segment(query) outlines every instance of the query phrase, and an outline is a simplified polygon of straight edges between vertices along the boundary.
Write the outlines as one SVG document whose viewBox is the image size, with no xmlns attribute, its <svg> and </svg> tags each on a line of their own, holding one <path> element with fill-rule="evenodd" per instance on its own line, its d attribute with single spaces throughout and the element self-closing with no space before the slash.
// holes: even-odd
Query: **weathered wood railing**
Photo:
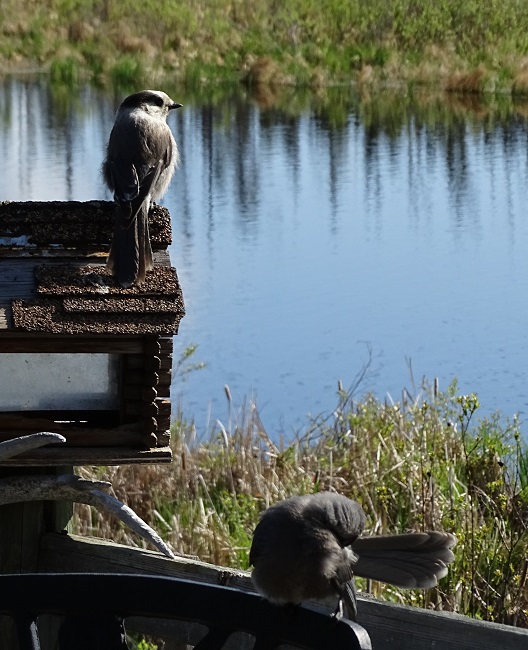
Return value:
<svg viewBox="0 0 528 650">
<path fill-rule="evenodd" d="M 455 614 L 431 611 L 381 602 L 360 596 L 358 606 L 358 623 L 368 631 L 374 650 L 481 650 L 485 648 L 500 650 L 522 650 L 528 647 L 528 630 L 479 621 Z M 39 571 L 66 572 L 95 571 L 117 573 L 155 574 L 232 587 L 250 593 L 254 590 L 249 574 L 185 558 L 170 559 L 154 551 L 146 551 L 99 540 L 66 535 L 49 534 L 42 539 L 39 560 Z M 128 623 L 130 629 L 137 629 L 152 634 L 156 633 L 174 641 L 178 639 L 195 640 L 197 632 L 193 624 L 180 621 L 140 620 L 132 618 Z M 251 650 L 253 641 L 240 638 L 235 646 L 237 650 Z M 311 609 L 324 612 L 330 620 L 330 609 L 310 604 Z M 326 650 L 331 646 L 321 646 L 321 650 Z"/>
</svg>

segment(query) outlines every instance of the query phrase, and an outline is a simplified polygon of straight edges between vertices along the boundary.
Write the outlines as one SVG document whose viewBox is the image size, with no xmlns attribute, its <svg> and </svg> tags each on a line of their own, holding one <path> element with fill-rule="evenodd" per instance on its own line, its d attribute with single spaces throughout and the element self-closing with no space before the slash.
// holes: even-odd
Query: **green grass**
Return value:
<svg viewBox="0 0 528 650">
<path fill-rule="evenodd" d="M 453 85 L 461 74 L 467 76 L 479 69 L 485 70 L 486 87 L 472 90 L 498 90 L 525 93 L 527 89 L 528 13 L 518 0 L 469 0 L 461 4 L 458 0 L 395 0 L 389 3 L 379 0 L 369 2 L 332 0 L 322 3 L 312 0 L 235 0 L 229 3 L 222 0 L 195 1 L 151 0 L 29 0 L 22 5 L 14 0 L 4 0 L 0 17 L 0 68 L 13 69 L 29 64 L 49 67 L 72 57 L 78 62 L 86 77 L 102 83 L 128 82 L 131 76 L 136 83 L 177 78 L 201 82 L 245 77 L 260 59 L 271 59 L 278 68 L 272 83 L 290 83 L 316 86 L 357 81 L 361 83 L 414 82 Z"/>
<path fill-rule="evenodd" d="M 264 507 L 289 495 L 330 489 L 359 500 L 367 514 L 369 534 L 394 533 L 409 530 L 441 529 L 457 533 L 456 559 L 448 575 L 433 591 L 406 591 L 375 583 L 371 589 L 379 598 L 462 613 L 482 619 L 528 627 L 528 452 L 517 417 L 508 422 L 495 415 L 477 420 L 479 405 L 476 395 L 459 395 L 455 382 L 444 392 L 429 388 L 412 397 L 407 392 L 400 403 L 384 403 L 368 395 L 357 402 L 341 388 L 339 405 L 332 415 L 308 422 L 303 433 L 296 440 L 278 444 L 267 433 L 252 402 L 235 410 L 228 391 L 229 415 L 226 423 L 218 424 L 206 441 L 197 440 L 195 426 L 180 414 L 173 430 L 174 463 L 170 466 L 133 466 L 105 469 L 104 476 L 113 483 L 116 494 L 156 528 L 176 551 L 196 555 L 207 561 L 231 567 L 248 568 L 248 554 L 252 532 Z M 76 531 L 106 537 L 127 543 L 129 533 L 84 506 L 76 506 Z"/>
</svg>

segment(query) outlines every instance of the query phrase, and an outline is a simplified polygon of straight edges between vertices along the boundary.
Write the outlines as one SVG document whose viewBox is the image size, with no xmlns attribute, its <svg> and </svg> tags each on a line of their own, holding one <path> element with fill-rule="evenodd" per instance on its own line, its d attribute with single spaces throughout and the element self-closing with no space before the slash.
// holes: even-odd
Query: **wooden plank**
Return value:
<svg viewBox="0 0 528 650">
<path fill-rule="evenodd" d="M 157 439 L 155 433 L 157 430 L 158 426 L 156 418 L 152 417 L 145 416 L 142 421 L 142 426 L 144 433 L 154 437 L 155 441 L 154 445 L 158 444 L 157 443 Z"/>
<path fill-rule="evenodd" d="M 38 554 L 38 543 L 43 526 L 44 514 L 42 503 L 32 502 L 5 505 L 0 508 L 0 565 L 2 573 L 17 573 L 34 571 L 37 564 Z"/>
<path fill-rule="evenodd" d="M 440 648 L 444 650 L 520 650 L 528 647 L 528 630 L 480 621 L 456 614 L 445 612 L 436 612 L 377 601 L 373 599 L 361 599 L 358 604 L 358 621 L 367 631 L 371 638 L 373 648 L 397 650 L 432 650 Z"/>
<path fill-rule="evenodd" d="M 139 416 L 157 417 L 159 413 L 158 400 L 143 402 L 138 399 L 133 400 L 129 400 L 125 401 L 124 412 L 126 413 L 127 417 L 132 419 L 137 420 Z"/>
<path fill-rule="evenodd" d="M 161 336 L 159 340 L 161 352 L 162 355 L 172 355 L 173 351 L 173 337 Z"/>
<path fill-rule="evenodd" d="M 145 358 L 144 354 L 135 354 L 133 355 L 129 355 L 123 360 L 126 362 L 126 366 L 127 372 L 134 370 L 142 370 L 145 366 Z"/>
<path fill-rule="evenodd" d="M 156 391 L 157 389 L 157 396 L 161 398 L 169 398 L 170 396 L 170 384 L 165 384 L 167 385 L 161 385 L 157 386 Z"/>
<path fill-rule="evenodd" d="M 170 463 L 172 459 L 172 450 L 168 447 L 157 447 L 149 449 L 139 449 L 116 447 L 105 447 L 88 448 L 60 446 L 62 447 L 44 447 L 37 450 L 8 459 L 0 463 L 0 467 L 5 466 L 57 466 L 69 464 L 77 466 L 84 465 L 106 465 L 164 463 Z"/>
<path fill-rule="evenodd" d="M 55 248 L 47 248 L 37 247 L 33 249 L 17 248 L 0 248 L 0 259 L 31 260 L 37 258 L 39 262 L 52 263 L 56 262 L 64 264 L 66 262 L 77 263 L 81 257 L 83 266 L 88 264 L 95 265 L 104 266 L 107 258 L 107 253 L 103 251 L 93 250 L 81 247 L 71 248 L 66 248 L 58 246 Z"/>
<path fill-rule="evenodd" d="M 145 370 L 154 372 L 159 373 L 161 366 L 161 360 L 159 356 L 149 356 L 145 358 Z"/>
<path fill-rule="evenodd" d="M 158 380 L 159 385 L 170 386 L 172 382 L 172 369 L 170 368 L 165 370 L 158 373 L 159 375 L 159 382 Z"/>
<path fill-rule="evenodd" d="M 43 417 L 27 417 L 22 414 L 14 413 L 0 413 L 0 441 L 8 440 L 23 435 L 43 431 L 57 432 L 63 426 L 50 419 Z"/>
<path fill-rule="evenodd" d="M 29 259 L 3 259 L 2 257 L 0 267 L 0 301 L 8 305 L 13 297 L 28 299 L 35 296 L 35 283 L 34 270 L 37 265 L 41 263 L 41 260 Z"/>
<path fill-rule="evenodd" d="M 158 439 L 158 444 L 160 447 L 164 446 L 168 446 L 170 445 L 171 437 L 170 428 L 166 428 L 168 429 L 164 431 L 157 430 L 156 435 Z"/>
<path fill-rule="evenodd" d="M 55 335 L 36 333 L 10 333 L 6 335 L 0 335 L 0 352 L 19 353 L 40 353 L 44 352 L 79 353 L 85 352 L 94 353 L 143 354 L 143 337 L 135 335 L 117 335 L 109 336 L 105 335 L 81 336 Z"/>
<path fill-rule="evenodd" d="M 137 370 L 127 370 L 125 378 L 127 385 L 134 386 L 155 386 L 158 384 L 159 378 L 158 374 L 154 372 L 143 369 L 139 369 Z"/>
<path fill-rule="evenodd" d="M 173 355 L 171 354 L 163 354 L 160 359 L 160 363 L 159 370 L 163 371 L 170 370 L 172 373 L 173 361 Z"/>
<path fill-rule="evenodd" d="M 120 430 L 118 426 L 119 412 L 115 410 L 94 411 L 90 410 L 75 411 L 65 409 L 61 410 L 0 412 L 0 440 L 13 437 L 14 433 L 19 434 L 43 431 L 62 432 L 62 430 L 75 430 L 80 429 L 84 432 L 88 429 L 100 429 L 108 432 Z M 78 422 L 83 422 L 83 426 L 79 426 Z"/>
<path fill-rule="evenodd" d="M 171 402 L 169 399 L 163 398 L 158 398 L 156 401 L 156 406 L 157 404 L 159 414 L 161 415 L 165 415 L 170 417 L 171 413 Z"/>
<path fill-rule="evenodd" d="M 4 330 L 8 329 L 11 325 L 10 312 L 10 304 L 2 303 L 0 300 L 0 330 Z"/>
<path fill-rule="evenodd" d="M 38 560 L 40 538 L 42 534 L 44 523 L 44 504 L 33 502 L 3 505 L 0 509 L 0 573 L 18 573 L 35 571 Z M 9 620 L 2 620 L 0 624 L 0 637 L 3 648 L 18 648 L 16 633 Z M 0 467 L 0 477 L 2 471 Z"/>
<path fill-rule="evenodd" d="M 107 540 L 71 535 L 48 534 L 41 539 L 38 568 L 38 572 L 95 572 L 134 573 L 173 576 L 188 579 L 196 579 L 209 584 L 220 584 L 254 591 L 247 572 L 212 565 L 190 557 L 179 557 L 174 561 L 156 551 L 135 548 L 117 544 Z"/>
<path fill-rule="evenodd" d="M 139 415 L 143 415 L 144 404 L 137 397 L 133 399 L 123 399 L 123 412 L 124 416 L 127 421 L 137 420 Z"/>
<path fill-rule="evenodd" d="M 150 402 L 148 403 L 144 403 L 141 407 L 140 411 L 141 415 L 151 417 L 158 418 L 159 410 L 156 402 Z"/>
<path fill-rule="evenodd" d="M 135 447 L 145 447 L 145 437 L 144 432 L 140 425 L 136 424 L 124 425 L 112 429 L 110 428 L 70 428 L 58 426 L 42 427 L 35 427 L 23 430 L 23 434 L 36 433 L 40 431 L 49 431 L 63 435 L 66 439 L 66 443 L 61 444 L 61 447 L 66 446 L 78 448 L 79 447 L 122 447 L 126 446 Z M 0 430 L 0 441 L 4 441 L 16 438 L 22 434 L 20 429 L 12 430 Z"/>
<path fill-rule="evenodd" d="M 161 432 L 166 431 L 170 429 L 170 416 L 162 416 L 158 415 L 156 419 L 157 421 L 157 426 L 158 430 L 163 431 Z"/>
<path fill-rule="evenodd" d="M 358 621 L 368 632 L 372 640 L 372 646 L 377 650 L 479 650 L 490 648 L 494 650 L 518 650 L 528 647 L 528 630 L 479 621 L 456 614 L 437 612 L 387 603 L 360 596 L 358 604 Z M 137 573 L 173 576 L 216 584 L 222 584 L 248 591 L 255 591 L 248 573 L 205 563 L 187 558 L 168 559 L 157 552 L 138 549 L 115 544 L 107 541 L 68 535 L 46 535 L 41 542 L 39 558 L 39 571 L 75 572 L 90 571 L 96 572 Z M 331 612 L 331 608 L 315 604 L 309 604 L 316 609 Z M 181 638 L 181 628 L 174 631 L 175 638 Z"/>
<path fill-rule="evenodd" d="M 157 392 L 154 386 L 148 386 L 137 384 L 127 384 L 123 386 L 122 394 L 125 400 L 141 400 L 144 402 L 153 402 L 157 396 Z"/>
<path fill-rule="evenodd" d="M 155 356 L 159 357 L 161 352 L 160 339 L 159 334 L 154 336 L 145 336 L 145 347 L 144 347 L 146 355 Z"/>
</svg>

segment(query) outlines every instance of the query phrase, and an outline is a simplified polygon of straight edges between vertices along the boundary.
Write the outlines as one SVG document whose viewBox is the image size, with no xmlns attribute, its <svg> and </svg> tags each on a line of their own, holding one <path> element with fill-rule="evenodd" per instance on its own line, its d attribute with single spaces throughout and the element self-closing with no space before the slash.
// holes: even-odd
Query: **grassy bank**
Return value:
<svg viewBox="0 0 528 650">
<path fill-rule="evenodd" d="M 501 90 L 523 93 L 528 90 L 528 14 L 517 0 L 490 1 L 472 0 L 462 3 L 457 0 L 397 0 L 387 3 L 382 0 L 344 2 L 333 0 L 323 3 L 312 0 L 291 0 L 286 3 L 273 0 L 196 1 L 150 0 L 32 0 L 22 3 L 12 0 L 3 0 L 0 18 L 0 69 L 18 69 L 22 66 L 48 66 L 55 78 L 69 81 L 87 77 L 101 82 L 148 83 L 152 85 L 175 77 L 193 82 L 215 79 L 247 80 L 258 82 L 307 84 L 313 86 L 350 82 L 427 82 L 474 91 Z"/>
<path fill-rule="evenodd" d="M 229 400 L 230 418 L 218 426 L 207 441 L 196 441 L 193 425 L 180 418 L 174 428 L 174 463 L 170 466 L 134 466 L 81 471 L 111 480 L 118 495 L 157 529 L 176 551 L 194 554 L 207 561 L 227 566 L 247 568 L 251 535 L 261 511 L 270 504 L 289 495 L 333 488 L 360 501 L 368 516 L 368 533 L 377 534 L 407 530 L 444 529 L 457 533 L 456 560 L 447 576 L 435 590 L 406 592 L 377 584 L 372 588 L 376 596 L 400 602 L 464 613 L 484 619 L 528 627 L 528 450 L 522 440 L 519 421 L 504 422 L 498 415 L 476 421 L 479 405 L 475 395 L 459 395 L 454 384 L 444 393 L 430 389 L 413 398 L 406 394 L 399 404 L 383 403 L 369 396 L 356 403 L 342 390 L 338 407 L 331 416 L 308 423 L 302 437 L 290 444 L 277 444 L 268 436 L 255 408 L 249 403 L 237 414 Z M 127 531 L 85 506 L 76 507 L 75 528 L 83 534 L 103 536 L 126 543 L 130 540 Z"/>
</svg>

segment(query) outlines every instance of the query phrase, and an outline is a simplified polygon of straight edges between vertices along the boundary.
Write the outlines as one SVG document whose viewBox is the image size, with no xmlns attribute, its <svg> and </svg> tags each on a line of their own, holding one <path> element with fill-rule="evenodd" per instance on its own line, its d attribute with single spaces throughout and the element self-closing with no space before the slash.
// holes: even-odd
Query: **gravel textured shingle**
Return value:
<svg viewBox="0 0 528 650">
<path fill-rule="evenodd" d="M 72 334 L 158 334 L 169 335 L 177 333 L 179 323 L 185 312 L 183 298 L 176 270 L 169 266 L 169 255 L 163 251 L 171 241 L 170 215 L 166 209 L 156 205 L 152 207 L 149 217 L 152 242 L 157 262 L 153 270 L 148 272 L 144 282 L 126 289 L 119 286 L 103 263 L 91 263 L 105 260 L 111 240 L 114 217 L 114 203 L 106 201 L 84 202 L 0 202 L 0 260 L 5 257 L 13 278 L 3 299 L 11 308 L 12 324 L 16 329 L 34 332 Z M 23 285 L 14 279 L 23 276 L 26 280 Z"/>
</svg>

